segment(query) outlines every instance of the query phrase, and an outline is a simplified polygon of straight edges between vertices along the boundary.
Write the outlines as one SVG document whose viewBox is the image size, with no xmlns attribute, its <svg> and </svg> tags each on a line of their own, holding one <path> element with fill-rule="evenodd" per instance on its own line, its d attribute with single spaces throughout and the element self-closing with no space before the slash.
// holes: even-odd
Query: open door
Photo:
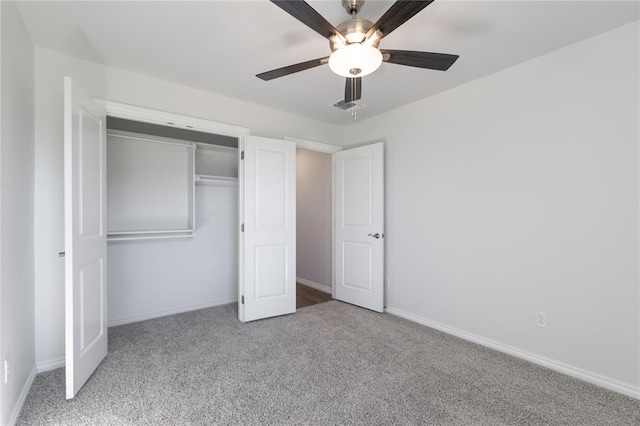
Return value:
<svg viewBox="0 0 640 426">
<path fill-rule="evenodd" d="M 106 116 L 102 108 L 67 76 L 64 81 L 64 164 L 65 216 L 65 343 L 66 395 L 67 399 L 73 398 L 107 354 L 107 292 L 106 269 Z"/>
<path fill-rule="evenodd" d="M 384 152 L 382 142 L 370 145 L 341 151 L 333 154 L 334 172 L 335 220 L 334 254 L 335 282 L 334 298 L 378 312 L 384 311 L 384 212 Z"/>
<path fill-rule="evenodd" d="M 240 254 L 239 319 L 244 322 L 296 312 L 296 146 L 294 142 L 250 136 L 245 136 L 241 150 L 240 171 L 241 182 L 240 199 L 241 224 L 240 245 Z"/>
</svg>

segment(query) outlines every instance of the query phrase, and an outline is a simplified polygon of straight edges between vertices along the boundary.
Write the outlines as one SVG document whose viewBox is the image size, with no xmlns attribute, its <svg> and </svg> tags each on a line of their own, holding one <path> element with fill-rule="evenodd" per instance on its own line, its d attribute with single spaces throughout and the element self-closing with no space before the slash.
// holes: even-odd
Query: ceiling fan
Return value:
<svg viewBox="0 0 640 426">
<path fill-rule="evenodd" d="M 421 68 L 446 71 L 458 59 L 459 55 L 414 51 L 378 49 L 378 45 L 382 39 L 422 10 L 434 1 L 402 0 L 396 1 L 375 24 L 365 19 L 356 18 L 365 0 L 342 0 L 342 5 L 352 18 L 335 27 L 303 0 L 270 0 L 277 6 L 330 41 L 332 55 L 272 70 L 255 75 L 261 79 L 266 81 L 309 69 L 328 63 L 332 71 L 341 76 L 346 77 L 344 102 L 352 102 L 361 98 L 362 84 L 362 77 L 375 71 L 384 62 Z"/>
</svg>

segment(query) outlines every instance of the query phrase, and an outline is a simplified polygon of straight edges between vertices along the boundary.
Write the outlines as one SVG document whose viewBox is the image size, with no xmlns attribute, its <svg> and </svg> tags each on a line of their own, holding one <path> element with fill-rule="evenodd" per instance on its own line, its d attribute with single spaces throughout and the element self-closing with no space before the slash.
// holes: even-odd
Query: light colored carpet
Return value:
<svg viewBox="0 0 640 426">
<path fill-rule="evenodd" d="M 109 332 L 109 355 L 74 400 L 66 401 L 64 397 L 64 370 L 60 369 L 38 375 L 28 396 L 18 425 L 201 425 L 224 424 L 255 425 L 333 425 L 352 424 L 375 425 L 640 425 L 640 402 L 388 314 L 378 314 L 336 301 L 299 309 L 298 314 L 243 324 L 238 321 L 235 306 L 229 305 L 111 328 Z"/>
</svg>

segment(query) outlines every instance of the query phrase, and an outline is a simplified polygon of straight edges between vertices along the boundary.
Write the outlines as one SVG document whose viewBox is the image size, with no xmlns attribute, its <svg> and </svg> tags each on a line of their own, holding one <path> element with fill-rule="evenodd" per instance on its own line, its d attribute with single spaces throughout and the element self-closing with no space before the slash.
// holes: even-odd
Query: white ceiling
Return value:
<svg viewBox="0 0 640 426">
<path fill-rule="evenodd" d="M 344 79 L 332 73 L 326 65 L 267 82 L 257 79 L 255 74 L 288 65 L 326 56 L 330 53 L 328 41 L 268 1 L 234 1 L 46 1 L 42 2 L 22 1 L 18 5 L 35 46 L 203 90 L 340 125 L 353 123 L 349 113 L 329 106 L 344 97 Z M 429 51 L 461 55 L 448 72 L 420 69 L 384 63 L 374 74 L 363 78 L 362 110 L 357 113 L 359 121 L 479 78 L 573 43 L 639 19 L 638 1 L 469 1 L 437 0 L 383 40 L 379 48 Z M 335 26 L 349 18 L 338 0 L 309 0 L 309 4 Z M 374 22 L 389 8 L 393 1 L 367 0 L 358 16 Z"/>
</svg>

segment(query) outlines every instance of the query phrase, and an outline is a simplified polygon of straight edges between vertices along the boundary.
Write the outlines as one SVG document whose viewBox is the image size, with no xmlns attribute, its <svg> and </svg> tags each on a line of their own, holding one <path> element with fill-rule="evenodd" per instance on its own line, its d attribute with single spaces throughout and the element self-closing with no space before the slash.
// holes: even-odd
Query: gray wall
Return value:
<svg viewBox="0 0 640 426">
<path fill-rule="evenodd" d="M 347 144 L 386 138 L 386 272 L 390 281 L 386 300 L 390 311 L 640 398 L 640 314 L 638 233 L 639 201 L 639 26 L 636 22 L 347 128 Z M 535 312 L 547 311 L 551 326 L 547 329 L 535 327 Z"/>
<path fill-rule="evenodd" d="M 35 373 L 34 314 L 34 269 L 33 251 L 34 232 L 33 217 L 34 177 L 34 103 L 34 50 L 14 2 L 1 1 L 0 6 L 0 66 L 0 222 L 0 315 L 0 367 L 6 359 L 9 363 L 10 373 L 6 385 L 3 367 L 0 388 L 1 410 L 0 423 L 4 425 L 14 421 Z"/>
<path fill-rule="evenodd" d="M 331 221 L 332 210 L 331 203 L 332 166 L 330 154 L 301 149 L 297 149 L 296 177 L 297 193 L 297 227 L 296 231 L 297 257 L 297 281 L 331 293 L 332 282 L 331 245 L 332 240 Z"/>
</svg>

